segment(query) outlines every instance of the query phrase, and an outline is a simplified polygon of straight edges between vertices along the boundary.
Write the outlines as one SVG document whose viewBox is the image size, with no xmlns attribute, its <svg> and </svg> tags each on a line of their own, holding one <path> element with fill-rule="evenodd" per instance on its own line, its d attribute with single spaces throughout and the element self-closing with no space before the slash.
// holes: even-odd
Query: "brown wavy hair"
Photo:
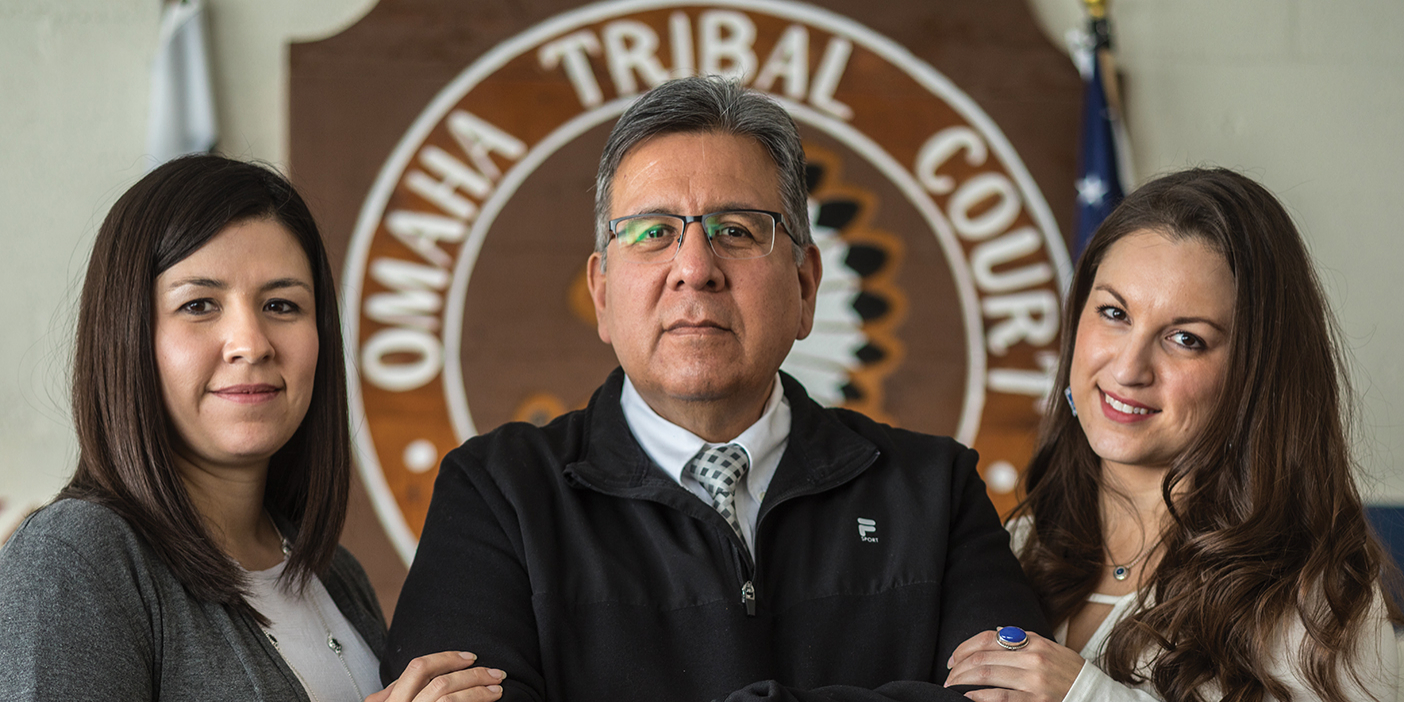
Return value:
<svg viewBox="0 0 1404 702">
<path fill-rule="evenodd" d="M 290 440 L 271 457 L 263 501 L 271 513 L 298 527 L 284 575 L 299 587 L 329 567 L 345 520 L 351 461 L 344 358 L 335 288 L 325 248 L 307 205 L 283 176 L 264 166 L 208 155 L 178 158 L 151 171 L 118 199 L 100 227 L 90 258 L 80 301 L 72 384 L 72 404 L 79 445 L 78 469 L 58 497 L 77 498 L 104 505 L 123 517 L 149 544 L 195 599 L 223 604 L 266 622 L 244 599 L 244 577 L 235 563 L 216 545 L 188 493 L 175 465 L 168 414 L 162 399 L 154 345 L 153 292 L 156 278 L 232 225 L 259 219 L 275 220 L 290 232 L 308 258 L 313 280 L 318 349 L 313 392 L 307 414 Z"/>
<path fill-rule="evenodd" d="M 1399 575 L 1372 533 L 1353 479 L 1348 437 L 1350 390 L 1333 320 L 1302 239 L 1284 207 L 1265 188 L 1243 175 L 1224 169 L 1192 169 L 1158 178 L 1130 194 L 1098 228 L 1077 266 L 1066 308 L 1055 390 L 1024 485 L 1025 495 L 1013 516 L 1031 515 L 1035 528 L 1019 557 L 1052 622 L 1069 620 L 1098 584 L 1105 563 L 1098 494 L 1105 488 L 1098 459 L 1061 393 L 1067 387 L 1079 320 L 1101 261 L 1114 243 L 1146 229 L 1177 240 L 1200 240 L 1224 256 L 1234 276 L 1235 302 L 1227 377 L 1204 431 L 1171 466 L 1161 487 L 1171 520 L 1156 546 L 1162 559 L 1141 590 L 1139 611 L 1115 625 L 1106 647 L 1105 671 L 1119 683 L 1145 683 L 1138 665 L 1143 655 L 1151 653 L 1149 680 L 1166 700 L 1199 700 L 1201 685 L 1216 682 L 1226 700 L 1288 699 L 1287 687 L 1269 673 L 1285 625 L 1298 618 L 1308 634 L 1294 664 L 1313 691 L 1325 700 L 1345 701 L 1344 671 L 1359 681 L 1359 674 L 1348 664 L 1383 578 L 1393 595 Z M 1390 619 L 1400 622 L 1399 609 L 1386 597 Z"/>
</svg>

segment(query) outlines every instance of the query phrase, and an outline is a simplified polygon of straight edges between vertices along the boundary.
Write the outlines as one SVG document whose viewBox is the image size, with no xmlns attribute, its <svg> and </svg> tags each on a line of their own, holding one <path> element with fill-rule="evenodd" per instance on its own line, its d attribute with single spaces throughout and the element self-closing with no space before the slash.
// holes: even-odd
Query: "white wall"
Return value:
<svg viewBox="0 0 1404 702">
<path fill-rule="evenodd" d="M 1163 170 L 1214 163 L 1248 170 L 1287 202 L 1307 236 L 1351 346 L 1361 404 L 1360 460 L 1367 470 L 1366 489 L 1378 499 L 1404 503 L 1404 298 L 1397 287 L 1404 278 L 1404 193 L 1404 115 L 1404 3 L 1392 0 L 1113 0 L 1112 13 L 1138 181 Z M 61 485 L 75 459 L 66 399 L 66 375 L 75 300 L 92 237 L 111 202 L 142 174 L 148 77 L 160 21 L 157 0 L 0 0 L 0 301 L 0 474 L 0 535 L 20 505 L 43 502 Z M 283 162 L 287 154 L 286 42 L 334 34 L 367 12 L 375 0 L 208 0 L 223 150 L 235 156 Z M 1081 0 L 1031 0 L 1053 38 L 1081 22 Z"/>
<path fill-rule="evenodd" d="M 77 297 L 94 235 L 112 202 L 142 175 L 150 68 L 158 37 L 161 7 L 158 0 L 0 0 L 0 235 L 0 343 L 0 501 L 0 539 L 26 507 L 49 499 L 71 472 L 76 456 L 67 399 L 67 381 Z M 287 42 L 333 35 L 356 21 L 374 5 L 374 0 L 207 0 L 223 152 L 237 156 L 285 163 L 287 151 Z"/>
</svg>

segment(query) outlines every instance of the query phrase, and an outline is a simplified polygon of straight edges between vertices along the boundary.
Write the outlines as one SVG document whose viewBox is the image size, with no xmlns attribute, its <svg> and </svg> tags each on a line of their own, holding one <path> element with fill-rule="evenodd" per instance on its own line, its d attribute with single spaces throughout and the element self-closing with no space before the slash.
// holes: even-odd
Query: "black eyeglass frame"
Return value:
<svg viewBox="0 0 1404 702">
<path fill-rule="evenodd" d="M 680 250 L 690 224 L 695 222 L 701 224 L 707 218 L 716 215 L 731 213 L 751 213 L 768 215 L 773 219 L 775 228 L 783 227 L 786 236 L 794 243 L 798 244 L 786 225 L 783 213 L 759 209 L 743 208 L 731 208 L 698 215 L 683 215 L 664 212 L 651 212 L 634 214 L 608 220 L 607 225 L 612 240 L 618 239 L 617 227 L 619 223 L 632 219 L 646 217 L 672 217 L 683 221 L 677 241 L 669 258 L 657 261 L 637 263 L 665 263 L 674 259 Z M 747 259 L 738 259 L 726 257 L 719 253 L 712 246 L 712 237 L 707 236 L 709 250 L 715 255 L 726 260 L 749 260 L 763 258 L 774 252 L 775 239 L 772 240 L 771 249 L 765 254 Z M 705 224 L 703 229 L 705 237 Z"/>
</svg>

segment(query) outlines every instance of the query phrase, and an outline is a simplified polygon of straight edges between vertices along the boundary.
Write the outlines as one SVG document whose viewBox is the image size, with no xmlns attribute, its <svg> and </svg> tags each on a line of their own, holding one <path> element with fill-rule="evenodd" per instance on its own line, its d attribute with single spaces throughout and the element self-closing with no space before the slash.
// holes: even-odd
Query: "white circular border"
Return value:
<svg viewBox="0 0 1404 702">
<path fill-rule="evenodd" d="M 649 10 L 704 5 L 763 13 L 800 22 L 843 37 L 885 59 L 941 99 L 981 133 L 1018 186 L 1025 205 L 1042 234 L 1061 289 L 1066 290 L 1071 267 L 1057 224 L 1033 179 L 1002 132 L 974 101 L 942 74 L 898 44 L 848 18 L 820 8 L 788 0 L 606 0 L 557 15 L 492 48 L 441 90 L 405 133 L 379 173 L 360 211 L 348 248 L 342 283 L 348 389 L 359 467 L 379 519 L 403 560 L 409 564 L 418 545 L 386 482 L 368 429 L 358 366 L 360 301 L 370 244 L 397 182 L 428 134 L 473 87 L 512 60 L 557 35 L 616 16 Z M 865 157 L 896 184 L 932 226 L 951 267 L 964 311 L 969 357 L 966 394 L 955 438 L 969 446 L 977 435 L 984 403 L 986 358 L 983 336 L 983 319 L 964 254 L 947 221 L 911 174 L 874 142 L 845 123 L 789 100 L 776 98 L 796 119 L 829 133 Z M 458 257 L 445 311 L 443 377 L 454 430 L 461 442 L 476 434 L 463 390 L 458 348 L 467 283 L 489 225 L 513 192 L 542 161 L 576 136 L 613 115 L 619 115 L 636 96 L 628 96 L 603 104 L 572 118 L 541 141 L 505 175 L 480 212 Z"/>
</svg>

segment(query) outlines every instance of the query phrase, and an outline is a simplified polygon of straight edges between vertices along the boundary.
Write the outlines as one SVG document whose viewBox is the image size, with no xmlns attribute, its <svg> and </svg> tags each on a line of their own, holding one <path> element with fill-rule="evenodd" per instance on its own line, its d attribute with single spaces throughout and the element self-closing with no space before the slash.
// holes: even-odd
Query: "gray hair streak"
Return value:
<svg viewBox="0 0 1404 702">
<path fill-rule="evenodd" d="M 632 148 L 652 137 L 670 133 L 712 132 L 753 138 L 765 148 L 776 165 L 785 224 L 791 236 L 795 262 L 802 263 L 806 247 L 812 243 L 807 202 L 807 187 L 803 147 L 794 121 L 780 105 L 762 93 L 742 87 L 739 82 L 717 76 L 681 78 L 665 82 L 642 96 L 625 111 L 612 130 L 605 147 L 597 174 L 595 206 L 595 251 L 603 254 L 609 242 L 608 222 L 610 218 L 613 181 L 621 161 Z"/>
</svg>

